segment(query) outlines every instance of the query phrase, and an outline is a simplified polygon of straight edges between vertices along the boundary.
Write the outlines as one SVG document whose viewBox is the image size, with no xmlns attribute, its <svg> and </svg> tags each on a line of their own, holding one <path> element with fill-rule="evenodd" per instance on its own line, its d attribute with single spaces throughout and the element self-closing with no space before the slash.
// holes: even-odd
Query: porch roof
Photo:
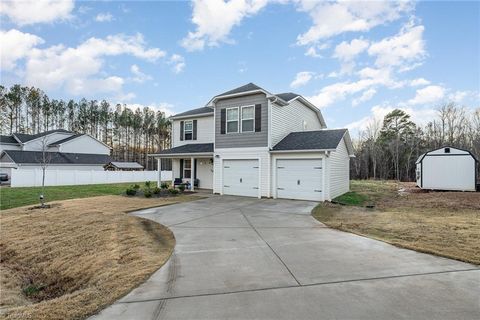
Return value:
<svg viewBox="0 0 480 320">
<path fill-rule="evenodd" d="M 151 156 L 167 156 L 172 157 L 170 156 L 191 155 L 193 156 L 198 155 L 209 155 L 207 154 L 213 155 L 214 147 L 214 143 L 202 143 L 200 144 L 197 143 L 193 144 L 188 144 L 173 148 L 164 150 L 154 154 L 151 154 Z"/>
</svg>

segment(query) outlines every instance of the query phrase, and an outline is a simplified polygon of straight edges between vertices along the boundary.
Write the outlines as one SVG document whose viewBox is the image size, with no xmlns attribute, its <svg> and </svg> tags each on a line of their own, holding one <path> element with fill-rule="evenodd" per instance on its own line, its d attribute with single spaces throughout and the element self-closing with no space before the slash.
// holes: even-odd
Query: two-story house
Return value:
<svg viewBox="0 0 480 320">
<path fill-rule="evenodd" d="M 172 148 L 152 155 L 159 161 L 163 158 L 172 158 L 172 177 L 192 183 L 192 178 L 197 179 L 199 188 L 212 189 L 213 193 L 229 195 L 298 199 L 323 201 L 329 200 L 349 191 L 349 161 L 353 154 L 353 146 L 347 129 L 328 130 L 324 119 L 319 109 L 300 95 L 292 93 L 273 94 L 254 84 L 251 83 L 223 93 L 214 97 L 203 107 L 172 116 Z"/>
<path fill-rule="evenodd" d="M 10 175 L 13 168 L 32 169 L 40 169 L 43 163 L 48 164 L 48 169 L 93 170 L 104 170 L 104 166 L 111 162 L 110 152 L 111 148 L 100 141 L 87 134 L 79 134 L 61 129 L 44 132 L 32 135 L 31 134 L 13 133 L 12 135 L 0 136 L 0 172 Z"/>
</svg>

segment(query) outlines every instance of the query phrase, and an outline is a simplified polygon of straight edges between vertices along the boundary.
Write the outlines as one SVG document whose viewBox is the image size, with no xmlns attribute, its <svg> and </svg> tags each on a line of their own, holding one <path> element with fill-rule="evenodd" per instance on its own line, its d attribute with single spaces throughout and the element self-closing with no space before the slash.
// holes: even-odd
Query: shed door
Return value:
<svg viewBox="0 0 480 320">
<path fill-rule="evenodd" d="M 277 197 L 282 198 L 306 200 L 323 201 L 323 192 L 322 188 L 323 184 L 323 164 L 321 159 L 279 159 L 277 162 Z"/>
<path fill-rule="evenodd" d="M 229 195 L 258 197 L 259 193 L 259 169 L 258 160 L 224 160 L 223 165 L 223 193 Z"/>
</svg>

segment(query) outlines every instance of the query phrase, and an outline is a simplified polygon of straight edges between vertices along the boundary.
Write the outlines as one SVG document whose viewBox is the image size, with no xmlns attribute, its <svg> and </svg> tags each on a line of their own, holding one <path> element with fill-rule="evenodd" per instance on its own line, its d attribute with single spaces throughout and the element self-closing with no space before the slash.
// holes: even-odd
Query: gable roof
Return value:
<svg viewBox="0 0 480 320">
<path fill-rule="evenodd" d="M 250 82 L 250 83 L 225 92 L 218 95 L 217 96 L 217 97 L 220 96 L 228 95 L 240 93 L 258 90 L 266 91 L 253 83 Z"/>
<path fill-rule="evenodd" d="M 96 154 L 70 153 L 49 152 L 45 152 L 50 159 L 50 164 L 61 164 L 84 165 L 94 165 L 98 164 L 104 165 L 112 161 L 110 155 Z M 32 151 L 10 150 L 4 150 L 2 154 L 6 154 L 14 163 L 19 164 L 39 164 L 41 161 L 43 155 L 41 151 Z"/>
<path fill-rule="evenodd" d="M 200 107 L 202 108 L 198 108 L 186 111 L 182 113 L 180 113 L 170 117 L 171 118 L 173 119 L 183 117 L 198 115 L 205 114 L 213 114 L 214 110 L 212 108 L 208 107 Z"/>
<path fill-rule="evenodd" d="M 67 133 L 74 134 L 74 132 L 62 129 L 57 129 L 55 130 L 51 130 L 32 135 L 30 134 L 16 133 L 12 134 L 22 143 L 25 143 L 32 140 L 48 135 L 54 133 Z"/>
<path fill-rule="evenodd" d="M 332 130 L 302 131 L 303 132 L 293 132 L 289 134 L 272 148 L 273 151 L 318 150 L 329 150 L 336 149 L 343 137 L 348 133 L 348 129 L 334 129 Z M 349 149 L 349 153 L 352 154 L 352 153 Z"/>
<path fill-rule="evenodd" d="M 19 144 L 17 140 L 12 136 L 14 135 L 0 135 L 0 143 L 11 144 Z"/>
<path fill-rule="evenodd" d="M 475 162 L 480 162 L 478 158 L 469 150 L 451 146 L 447 145 L 446 144 L 445 146 L 438 148 L 430 150 L 424 153 L 419 156 L 415 163 L 418 164 L 422 162 L 425 157 L 429 155 L 429 153 L 435 151 L 447 148 L 455 149 L 466 152 L 473 158 Z M 441 154 L 447 156 L 451 154 L 445 153 L 447 154 Z"/>
<path fill-rule="evenodd" d="M 166 155 L 185 154 L 206 153 L 213 153 L 214 149 L 214 147 L 213 143 L 204 143 L 202 144 L 197 143 L 193 144 L 188 144 L 177 147 L 176 147 L 169 149 L 163 150 L 153 155 Z"/>
<path fill-rule="evenodd" d="M 286 93 L 284 93 L 274 94 L 278 97 L 279 97 L 284 100 L 288 102 L 289 101 L 301 95 L 295 93 L 289 92 Z"/>
<path fill-rule="evenodd" d="M 85 134 L 77 134 L 70 136 L 66 138 L 56 141 L 48 145 L 49 146 L 54 146 L 59 145 L 63 143 L 77 138 L 84 135 Z"/>
</svg>

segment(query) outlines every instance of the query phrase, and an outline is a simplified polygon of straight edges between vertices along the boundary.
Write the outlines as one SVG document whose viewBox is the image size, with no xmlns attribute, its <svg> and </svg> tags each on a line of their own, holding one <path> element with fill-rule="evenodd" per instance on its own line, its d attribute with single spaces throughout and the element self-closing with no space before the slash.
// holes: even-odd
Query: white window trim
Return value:
<svg viewBox="0 0 480 320">
<path fill-rule="evenodd" d="M 255 105 L 247 105 L 245 106 L 241 106 L 239 115 L 241 119 L 240 122 L 241 130 L 242 134 L 243 132 L 250 133 L 255 132 Z M 247 108 L 248 107 L 253 107 L 253 117 L 251 118 L 243 119 L 243 108 Z M 253 120 L 253 124 L 252 129 L 251 131 L 244 131 L 243 128 L 243 120 Z"/>
<path fill-rule="evenodd" d="M 183 170 L 182 174 L 183 174 L 184 179 L 191 179 L 192 171 L 192 166 L 191 159 L 184 159 Z M 190 178 L 186 178 L 185 172 L 186 168 L 188 170 L 190 170 Z M 190 166 L 188 169 L 186 166 L 187 161 L 190 161 Z"/>
<path fill-rule="evenodd" d="M 225 130 L 226 134 L 228 134 L 239 133 L 240 127 L 240 111 L 239 107 L 229 107 L 231 108 L 226 108 L 226 122 L 225 126 L 226 126 Z M 233 110 L 231 109 L 236 109 L 237 111 L 237 120 L 228 120 L 228 110 Z M 228 132 L 228 122 L 234 122 L 236 121 L 237 123 L 237 131 Z"/>
<path fill-rule="evenodd" d="M 183 126 L 184 124 L 183 132 L 184 137 L 183 135 L 183 137 L 184 141 L 188 141 L 193 140 L 193 120 L 186 120 L 185 122 L 184 120 Z M 192 137 L 191 139 L 187 140 L 186 137 L 187 132 L 186 128 L 186 124 L 188 123 L 191 123 L 191 129 L 187 131 L 190 133 L 191 133 Z"/>
</svg>

